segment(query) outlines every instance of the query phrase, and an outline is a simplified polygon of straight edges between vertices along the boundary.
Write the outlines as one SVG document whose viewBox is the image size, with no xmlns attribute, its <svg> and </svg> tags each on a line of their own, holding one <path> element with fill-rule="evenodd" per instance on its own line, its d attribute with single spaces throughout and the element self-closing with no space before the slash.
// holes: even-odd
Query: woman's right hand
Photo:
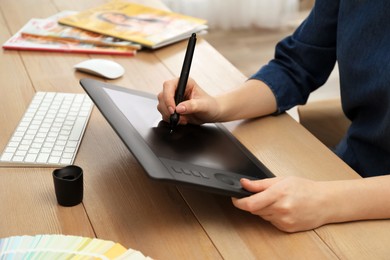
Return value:
<svg viewBox="0 0 390 260">
<path fill-rule="evenodd" d="M 218 115 L 220 111 L 219 105 L 216 99 L 208 94 L 198 86 L 198 84 L 192 79 L 189 77 L 184 96 L 184 101 L 180 103 L 176 106 L 174 98 L 176 89 L 178 84 L 178 78 L 166 81 L 163 83 L 163 90 L 158 95 L 158 100 L 159 102 L 157 108 L 162 115 L 163 120 L 169 122 L 170 115 L 176 111 L 180 116 L 179 124 L 200 124 L 218 121 Z"/>
</svg>

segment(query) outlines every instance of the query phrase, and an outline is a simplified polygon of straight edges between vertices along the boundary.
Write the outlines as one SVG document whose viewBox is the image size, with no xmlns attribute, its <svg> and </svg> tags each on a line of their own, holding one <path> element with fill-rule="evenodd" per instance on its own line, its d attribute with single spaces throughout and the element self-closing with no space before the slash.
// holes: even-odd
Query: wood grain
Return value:
<svg viewBox="0 0 390 260">
<path fill-rule="evenodd" d="M 45 169 L 35 168 L 31 169 L 15 168 L 0 168 L 0 206 L 1 210 L 0 237 L 6 237 L 16 235 L 56 234 L 77 235 L 91 237 L 95 236 L 82 203 L 73 207 L 63 207 L 57 204 L 54 190 L 53 179 L 51 173 L 53 169 Z"/>
<path fill-rule="evenodd" d="M 389 254 L 389 221 L 363 221 L 351 223 L 327 225 L 312 231 L 289 234 L 281 232 L 267 222 L 233 207 L 230 198 L 218 196 L 154 181 L 148 178 L 141 167 L 96 108 L 94 108 L 75 162 L 84 169 L 85 195 L 82 204 L 69 208 L 58 206 L 55 199 L 51 174 L 52 169 L 32 168 L 0 168 L 0 206 L 1 210 L 0 237 L 28 234 L 57 233 L 97 237 L 116 241 L 124 245 L 141 251 L 145 254 L 158 259 L 336 259 L 386 259 Z M 260 160 L 278 176 L 294 175 L 319 180 L 333 180 L 358 178 L 360 177 L 304 128 L 286 114 L 250 120 L 225 123 L 226 127 Z M 83 77 L 98 78 L 74 71 L 73 65 L 85 59 L 103 56 L 95 55 L 2 51 L 0 61 L 1 90 L 0 101 L 0 122 L 1 126 L 0 149 L 4 147 L 36 91 L 51 91 L 83 93 L 78 81 Z M 143 50 L 133 58 L 104 56 L 121 64 L 126 70 L 125 76 L 116 80 L 106 81 L 113 84 L 157 94 L 166 80 L 179 75 L 187 42 L 181 42 L 155 51 Z M 102 0 L 35 0 L 1 0 L 0 37 L 3 42 L 24 25 L 30 18 L 50 16 L 61 10 L 82 10 L 106 2 Z M 245 81 L 246 77 L 200 36 L 195 52 L 191 75 L 209 93 L 215 95 L 234 89 Z M 159 0 L 138 1 L 161 7 Z"/>
</svg>

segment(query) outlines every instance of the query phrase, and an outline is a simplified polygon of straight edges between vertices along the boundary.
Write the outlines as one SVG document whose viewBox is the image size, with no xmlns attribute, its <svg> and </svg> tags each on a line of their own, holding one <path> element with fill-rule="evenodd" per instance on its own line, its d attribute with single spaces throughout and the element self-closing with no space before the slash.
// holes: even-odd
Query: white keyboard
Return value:
<svg viewBox="0 0 390 260">
<path fill-rule="evenodd" d="M 0 160 L 0 165 L 5 166 L 20 166 L 53 167 L 64 166 L 73 164 L 77 151 L 81 141 L 92 110 L 93 104 L 89 97 L 85 94 L 80 94 L 49 92 L 37 92 L 31 102 L 24 115 L 5 148 Z"/>
</svg>

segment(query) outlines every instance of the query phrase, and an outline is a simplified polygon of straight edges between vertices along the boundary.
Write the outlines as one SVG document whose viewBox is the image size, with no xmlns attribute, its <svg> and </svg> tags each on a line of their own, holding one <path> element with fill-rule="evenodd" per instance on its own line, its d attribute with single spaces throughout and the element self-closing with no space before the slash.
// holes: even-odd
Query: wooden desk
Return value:
<svg viewBox="0 0 390 260">
<path fill-rule="evenodd" d="M 51 175 L 53 169 L 33 168 L 0 168 L 0 238 L 12 235 L 58 233 L 94 237 L 116 241 L 127 247 L 139 250 L 145 254 L 158 259 L 289 259 L 375 259 L 388 258 L 390 251 L 390 221 L 368 221 L 324 226 L 312 231 L 289 234 L 281 232 L 265 221 L 233 207 L 229 198 L 159 183 L 148 179 L 141 168 L 95 107 L 75 162 L 85 170 L 85 196 L 82 204 L 68 208 L 57 205 Z M 234 123 L 226 124 L 234 135 L 277 175 L 295 175 L 320 180 L 359 178 L 354 172 L 302 127 L 287 115 Z M 98 56 L 78 54 L 2 51 L 0 62 L 0 122 L 1 126 L 0 151 L 5 146 L 35 92 L 40 91 L 83 92 L 78 82 L 81 77 L 93 77 L 73 71 L 73 65 L 85 59 Z M 142 51 L 132 58 L 105 56 L 118 62 L 126 68 L 126 76 L 109 82 L 114 84 L 156 93 L 160 91 L 163 81 L 179 74 L 186 44 L 182 42 L 153 52 Z M 81 10 L 106 2 L 102 0 L 0 0 L 0 41 L 4 42 L 31 18 L 45 18 L 61 10 Z M 209 93 L 215 94 L 232 89 L 244 81 L 245 77 L 206 42 L 199 39 L 191 74 Z M 156 6 L 162 6 L 158 1 L 139 1 Z"/>
</svg>

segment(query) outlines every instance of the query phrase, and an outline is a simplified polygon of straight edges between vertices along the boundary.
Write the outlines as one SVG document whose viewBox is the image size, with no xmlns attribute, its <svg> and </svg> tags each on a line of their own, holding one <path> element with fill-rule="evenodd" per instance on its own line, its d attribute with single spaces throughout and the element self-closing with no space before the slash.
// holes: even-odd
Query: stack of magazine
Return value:
<svg viewBox="0 0 390 260">
<path fill-rule="evenodd" d="M 128 55 L 135 55 L 137 51 L 144 47 L 154 49 L 188 38 L 193 33 L 203 34 L 208 29 L 205 20 L 129 2 L 122 0 L 114 0 L 99 6 L 81 12 L 69 11 L 64 11 L 44 19 L 32 19 L 18 32 L 2 45 L 4 49 L 19 50 L 30 50 L 103 54 Z"/>
</svg>

